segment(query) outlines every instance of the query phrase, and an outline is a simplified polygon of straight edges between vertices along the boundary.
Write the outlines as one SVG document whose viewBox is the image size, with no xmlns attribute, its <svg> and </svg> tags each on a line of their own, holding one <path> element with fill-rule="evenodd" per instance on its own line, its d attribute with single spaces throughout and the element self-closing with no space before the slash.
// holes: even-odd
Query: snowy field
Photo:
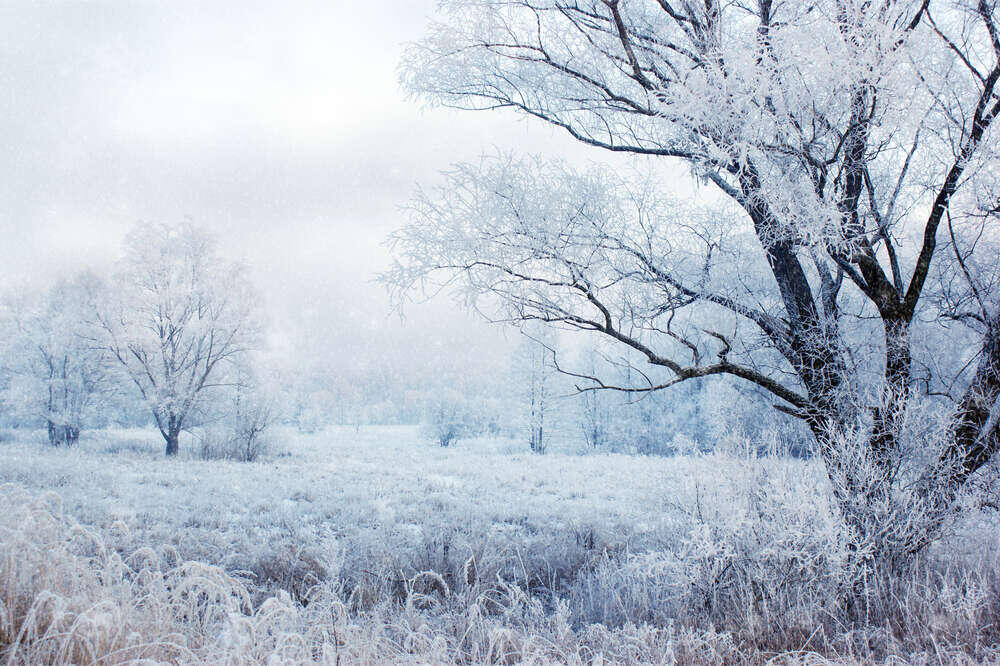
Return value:
<svg viewBox="0 0 1000 666">
<path fill-rule="evenodd" d="M 819 653 L 848 664 L 892 657 L 923 664 L 920 647 L 942 641 L 939 656 L 966 658 L 970 640 L 988 657 L 989 619 L 997 613 L 997 526 L 991 514 L 976 512 L 945 545 L 947 571 L 921 570 L 923 598 L 907 590 L 892 621 L 911 624 L 908 635 L 888 630 L 882 635 L 837 634 L 830 608 L 837 601 L 827 573 L 838 566 L 837 532 L 823 473 L 814 462 L 775 457 L 756 459 L 731 455 L 641 457 L 612 454 L 530 454 L 513 440 L 469 439 L 447 449 L 434 446 L 409 427 L 340 427 L 313 434 L 282 433 L 283 444 L 259 463 L 199 461 L 191 441 L 178 459 L 164 459 L 157 434 L 138 430 L 87 433 L 74 451 L 45 446 L 42 434 L 7 433 L 0 449 L 0 550 L 6 547 L 6 590 L 21 589 L 54 617 L 12 664 L 112 651 L 111 663 L 147 658 L 170 661 L 297 662 L 536 663 L 762 663 L 786 649 L 785 661 L 819 663 Z M 109 622 L 122 629 L 93 638 L 94 623 Z M 15 639 L 0 621 L 0 650 Z M 63 575 L 37 574 L 50 565 Z M 105 641 L 110 648 L 80 648 Z"/>
<path fill-rule="evenodd" d="M 280 446 L 262 462 L 199 461 L 192 441 L 177 459 L 163 459 L 162 440 L 155 431 L 110 431 L 85 433 L 79 447 L 70 451 L 45 446 L 42 434 L 21 434 L 0 446 L 0 482 L 12 483 L 33 493 L 58 492 L 65 511 L 82 523 L 115 532 L 119 550 L 148 545 L 172 546 L 181 558 L 209 561 L 231 571 L 257 571 L 268 561 L 296 554 L 329 570 L 344 566 L 342 558 L 361 558 L 399 570 L 446 569 L 484 551 L 517 553 L 542 569 L 538 575 L 560 576 L 560 567 L 602 550 L 637 552 L 673 548 L 689 536 L 698 516 L 733 521 L 747 508 L 740 496 L 764 467 L 726 456 L 662 458 L 619 455 L 531 454 L 522 443 L 503 439 L 469 439 L 444 449 L 420 437 L 416 427 L 335 427 L 316 434 L 282 433 Z M 823 486 L 823 476 L 814 465 L 792 460 L 770 460 L 770 472 L 787 475 L 793 487 Z"/>
<path fill-rule="evenodd" d="M 6 151 L 0 234 L 0 666 L 154 664 L 574 664 L 777 664 L 1000 664 L 1000 0 L 405 0 L 258 2 L 46 2 L 3 2 Z"/>
</svg>

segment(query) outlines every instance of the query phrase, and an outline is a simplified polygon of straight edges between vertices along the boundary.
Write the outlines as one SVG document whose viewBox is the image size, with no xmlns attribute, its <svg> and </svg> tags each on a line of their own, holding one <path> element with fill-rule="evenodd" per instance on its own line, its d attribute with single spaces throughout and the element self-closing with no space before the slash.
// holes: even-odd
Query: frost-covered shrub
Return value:
<svg viewBox="0 0 1000 666">
<path fill-rule="evenodd" d="M 443 390 L 428 401 L 420 431 L 424 437 L 433 441 L 442 447 L 448 447 L 457 440 L 473 436 L 480 430 L 480 418 L 471 402 L 462 394 L 453 390 Z"/>
<path fill-rule="evenodd" d="M 155 445 L 151 445 L 147 442 L 140 440 L 119 440 L 101 449 L 100 452 L 104 454 L 115 455 L 121 455 L 126 454 L 147 457 L 154 455 L 158 452 L 159 447 Z"/>
<path fill-rule="evenodd" d="M 273 432 L 277 419 L 276 403 L 272 395 L 252 377 L 240 373 L 228 405 L 216 418 L 215 422 L 201 430 L 199 457 L 205 460 L 232 460 L 242 462 L 253 462 L 272 451 L 274 444 Z"/>
<path fill-rule="evenodd" d="M 796 462 L 771 459 L 754 473 L 736 481 L 737 495 L 725 506 L 708 506 L 701 498 L 685 509 L 696 522 L 677 548 L 632 553 L 604 551 L 593 566 L 583 571 L 570 590 L 571 619 L 575 624 L 597 623 L 611 627 L 676 625 L 722 632 L 740 644 L 744 660 L 750 655 L 791 650 L 806 644 L 821 655 L 850 655 L 849 663 L 881 662 L 892 654 L 906 663 L 928 663 L 916 651 L 929 649 L 945 662 L 978 663 L 971 653 L 981 650 L 987 662 L 996 658 L 1000 635 L 991 623 L 1000 613 L 1000 579 L 995 571 L 997 548 L 977 538 L 956 550 L 958 541 L 909 561 L 909 566 L 867 573 L 859 590 L 856 562 L 859 546 L 844 533 L 836 505 L 818 469 L 803 477 Z"/>
<path fill-rule="evenodd" d="M 200 442 L 199 457 L 203 460 L 229 460 L 241 462 L 253 462 L 272 452 L 274 448 L 274 440 L 271 431 L 273 420 L 270 412 L 265 408 L 245 410 L 235 416 L 231 424 L 218 424 L 201 429 L 199 437 Z"/>
<path fill-rule="evenodd" d="M 259 589 L 258 596 L 269 596 L 281 591 L 289 592 L 296 601 L 305 602 L 311 589 L 325 580 L 328 575 L 327 567 L 316 557 L 308 552 L 302 545 L 287 545 L 262 554 L 253 564 L 249 572 L 253 575 L 255 587 Z"/>
<path fill-rule="evenodd" d="M 711 450 L 710 444 L 706 442 L 701 442 L 682 432 L 677 432 L 673 437 L 670 447 L 676 455 L 693 455 L 705 453 Z"/>
<path fill-rule="evenodd" d="M 295 416 L 295 423 L 299 432 L 306 434 L 314 434 L 320 431 L 326 424 L 324 420 L 324 416 L 321 409 L 313 406 L 301 408 Z"/>
<path fill-rule="evenodd" d="M 199 458 L 203 460 L 227 460 L 239 462 L 254 462 L 272 451 L 272 442 L 269 436 L 264 432 L 251 429 L 237 429 L 214 426 L 201 429 L 198 436 L 200 444 L 198 451 Z"/>
<path fill-rule="evenodd" d="M 580 621 L 621 626 L 628 623 L 684 621 L 698 625 L 724 626 L 738 618 L 741 622 L 756 618 L 788 624 L 795 613 L 801 611 L 799 600 L 808 598 L 816 616 L 827 609 L 824 598 L 836 606 L 845 550 L 822 477 L 794 462 L 772 461 L 767 465 L 746 461 L 758 471 L 733 478 L 725 478 L 734 471 L 729 465 L 716 458 L 722 477 L 704 481 L 727 486 L 725 505 L 721 505 L 696 483 L 688 503 L 674 505 L 673 510 L 689 517 L 690 526 L 675 549 L 618 554 L 604 553 L 593 569 L 581 577 L 572 590 L 573 608 Z"/>
</svg>

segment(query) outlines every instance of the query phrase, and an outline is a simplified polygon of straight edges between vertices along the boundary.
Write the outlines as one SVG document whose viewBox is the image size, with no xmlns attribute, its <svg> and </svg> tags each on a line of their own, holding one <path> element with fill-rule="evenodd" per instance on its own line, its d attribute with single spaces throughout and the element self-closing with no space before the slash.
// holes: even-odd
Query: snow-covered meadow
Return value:
<svg viewBox="0 0 1000 666">
<path fill-rule="evenodd" d="M 417 428 L 405 426 L 345 426 L 310 434 L 284 431 L 275 452 L 254 464 L 199 460 L 193 441 L 174 459 L 162 459 L 162 440 L 154 431 L 114 430 L 85 433 L 78 449 L 56 449 L 44 444 L 44 433 L 16 433 L 0 446 L 0 480 L 36 493 L 57 492 L 65 511 L 83 523 L 104 529 L 119 528 L 118 546 L 171 545 L 182 558 L 206 560 L 232 571 L 255 571 L 263 562 L 296 551 L 335 572 L 347 557 L 371 559 L 365 566 L 410 570 L 463 564 L 469 556 L 507 552 L 527 559 L 543 577 L 586 557 L 587 551 L 638 552 L 675 547 L 689 537 L 698 515 L 727 522 L 740 520 L 747 508 L 741 496 L 764 470 L 787 477 L 790 492 L 817 487 L 816 498 L 822 498 L 823 474 L 817 466 L 797 460 L 770 460 L 766 467 L 723 455 L 663 458 L 610 454 L 532 454 L 523 443 L 506 439 L 474 438 L 444 449 L 421 437 Z M 814 515 L 816 506 L 802 507 Z"/>
<path fill-rule="evenodd" d="M 4 2 L 0 227 L 0 664 L 573 663 L 1000 663 L 1000 0 L 369 0 L 344 11 L 341 2 L 15 2 Z"/>
<path fill-rule="evenodd" d="M 278 447 L 254 463 L 200 460 L 187 440 L 177 458 L 163 459 L 156 433 L 139 430 L 87 432 L 76 449 L 52 449 L 42 433 L 6 432 L 0 447 L 0 579 L 7 575 L 0 644 L 18 642 L 11 663 L 84 659 L 94 649 L 112 662 L 136 660 L 262 662 L 467 662 L 759 663 L 784 650 L 788 662 L 816 659 L 815 651 L 853 662 L 899 655 L 920 664 L 937 641 L 939 657 L 979 659 L 998 656 L 987 647 L 999 595 L 997 522 L 990 512 L 972 511 L 950 539 L 931 551 L 894 606 L 881 609 L 896 629 L 859 635 L 836 627 L 836 571 L 844 555 L 822 467 L 813 461 L 719 453 L 671 457 L 565 453 L 531 454 L 521 441 L 468 438 L 449 448 L 434 446 L 411 427 L 335 427 L 309 435 L 283 430 Z M 21 603 L 21 632 L 11 627 Z M 41 623 L 27 632 L 24 616 Z"/>
</svg>

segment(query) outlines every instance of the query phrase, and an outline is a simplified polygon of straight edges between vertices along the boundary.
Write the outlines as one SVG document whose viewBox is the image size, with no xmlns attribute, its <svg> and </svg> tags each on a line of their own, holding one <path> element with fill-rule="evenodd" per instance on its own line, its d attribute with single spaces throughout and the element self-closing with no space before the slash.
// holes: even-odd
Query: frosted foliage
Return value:
<svg viewBox="0 0 1000 666">
<path fill-rule="evenodd" d="M 817 184 L 813 171 L 842 161 L 846 128 L 857 120 L 859 92 L 875 105 L 867 130 L 873 151 L 870 176 L 890 188 L 916 134 L 922 127 L 924 139 L 901 203 L 909 204 L 926 193 L 921 175 L 945 164 L 939 153 L 955 154 L 962 137 L 951 132 L 959 111 L 975 107 L 978 97 L 976 77 L 960 63 L 945 40 L 934 38 L 930 20 L 911 27 L 921 14 L 919 2 L 732 3 L 663 3 L 647 0 L 628 2 L 443 2 L 447 17 L 409 51 L 401 73 L 405 85 L 432 101 L 465 108 L 514 108 L 556 124 L 586 142 L 619 150 L 687 158 L 696 174 L 716 174 L 751 164 L 765 185 L 760 191 L 783 225 L 774 232 L 808 244 L 845 243 L 859 232 L 841 212 L 836 174 Z M 985 28 L 975 23 L 975 3 L 958 9 L 933 2 L 933 16 L 982 72 L 988 72 L 994 61 Z"/>
<path fill-rule="evenodd" d="M 477 435 L 482 427 L 482 420 L 480 414 L 468 396 L 453 389 L 438 389 L 426 402 L 421 431 L 425 437 L 442 447 L 448 447 L 460 440 Z"/>
<path fill-rule="evenodd" d="M 509 109 L 559 128 L 583 144 L 648 157 L 629 168 L 572 168 L 556 160 L 502 155 L 454 167 L 439 188 L 414 198 L 411 223 L 394 236 L 397 263 L 385 278 L 403 301 L 410 293 L 452 287 L 494 320 L 537 321 L 598 334 L 616 344 L 631 375 L 563 366 L 582 391 L 611 390 L 638 395 L 706 377 L 734 377 L 808 428 L 836 484 L 832 490 L 860 539 L 876 538 L 879 509 L 917 489 L 931 533 L 960 488 L 988 464 L 1000 447 L 1000 313 L 996 303 L 998 214 L 1000 22 L 996 2 L 826 0 L 808 3 L 642 0 L 528 1 L 444 1 L 444 19 L 406 53 L 401 81 L 416 95 L 432 103 L 471 109 Z M 938 437 L 925 445 L 924 468 L 904 475 L 911 423 L 927 410 L 936 414 Z M 667 195 L 681 165 L 698 188 L 689 197 Z M 865 465 L 847 465 L 843 455 L 860 440 Z M 902 550 L 918 550 L 921 536 Z M 966 345 L 958 353 L 948 338 Z"/>
<path fill-rule="evenodd" d="M 724 211 L 690 211 L 663 198 L 648 175 L 631 174 L 631 179 L 596 167 L 582 172 L 560 162 L 495 156 L 476 164 L 457 165 L 441 188 L 418 197 L 413 206 L 415 224 L 393 236 L 399 262 L 389 279 L 405 288 L 448 274 L 458 275 L 457 287 L 486 308 L 496 305 L 495 318 L 568 322 L 581 328 L 596 330 L 605 322 L 604 304 L 610 303 L 617 317 L 623 309 L 637 326 L 657 327 L 672 300 L 690 298 L 675 291 L 670 274 L 688 276 L 699 294 L 713 287 L 738 295 L 747 289 L 729 284 L 727 268 L 761 262 L 740 248 L 740 229 L 727 225 Z M 671 322 L 680 331 L 691 327 L 686 315 Z M 702 254 L 709 247 L 714 254 L 707 264 Z M 601 303 L 591 297 L 599 292 Z"/>
<path fill-rule="evenodd" d="M 176 453 L 177 437 L 195 408 L 224 383 L 225 376 L 255 343 L 259 328 L 253 292 L 241 266 L 217 258 L 210 238 L 192 226 L 138 225 L 126 241 L 126 255 L 112 284 L 114 292 L 102 306 L 100 320 L 107 348 L 139 389 L 167 443 L 168 454 Z"/>
<path fill-rule="evenodd" d="M 43 294 L 28 294 L 19 299 L 9 298 L 3 333 L 2 366 L 10 376 L 2 399 L 16 422 L 46 426 L 50 443 L 72 445 L 78 439 L 81 429 L 100 421 L 102 408 L 106 407 L 106 399 L 113 386 L 108 357 L 94 341 L 94 305 L 102 286 L 96 278 L 84 275 L 71 282 L 63 282 Z"/>
</svg>

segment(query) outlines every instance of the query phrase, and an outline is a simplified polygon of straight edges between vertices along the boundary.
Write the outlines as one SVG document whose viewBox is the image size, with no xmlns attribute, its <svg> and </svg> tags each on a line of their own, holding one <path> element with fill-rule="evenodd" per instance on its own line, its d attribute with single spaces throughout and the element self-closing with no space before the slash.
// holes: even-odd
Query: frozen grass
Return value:
<svg viewBox="0 0 1000 666">
<path fill-rule="evenodd" d="M 999 658 L 1000 580 L 996 521 L 975 511 L 950 540 L 932 550 L 913 569 L 872 588 L 867 621 L 848 620 L 840 600 L 836 573 L 843 557 L 821 470 L 809 461 L 724 456 L 640 458 L 617 455 L 531 455 L 508 440 L 468 440 L 446 450 L 421 440 L 412 428 L 338 428 L 314 435 L 287 435 L 286 453 L 255 464 L 195 460 L 193 443 L 178 460 L 165 460 L 155 434 L 137 431 L 92 433 L 74 451 L 54 450 L 20 434 L 0 444 L 0 552 L 0 654 L 14 663 L 155 660 L 181 662 L 396 662 L 737 663 L 907 660 L 914 663 L 975 662 Z"/>
</svg>

